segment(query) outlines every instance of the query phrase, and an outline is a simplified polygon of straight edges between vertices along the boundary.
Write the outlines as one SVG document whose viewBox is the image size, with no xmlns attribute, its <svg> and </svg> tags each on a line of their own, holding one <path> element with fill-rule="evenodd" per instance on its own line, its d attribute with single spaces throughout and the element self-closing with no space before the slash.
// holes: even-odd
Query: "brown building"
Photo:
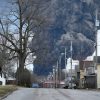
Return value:
<svg viewBox="0 0 100 100">
<path fill-rule="evenodd" d="M 96 88 L 96 76 L 95 72 L 94 61 L 90 61 L 84 60 L 82 62 L 81 60 L 79 64 L 80 68 L 80 88 Z"/>
</svg>

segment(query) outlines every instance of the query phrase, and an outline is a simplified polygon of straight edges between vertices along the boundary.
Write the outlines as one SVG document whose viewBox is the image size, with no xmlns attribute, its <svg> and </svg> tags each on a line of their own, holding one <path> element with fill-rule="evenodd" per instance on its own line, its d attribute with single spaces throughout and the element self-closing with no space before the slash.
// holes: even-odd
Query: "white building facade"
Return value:
<svg viewBox="0 0 100 100">
<path fill-rule="evenodd" d="M 71 58 L 68 58 L 67 61 L 66 70 L 70 70 L 71 68 L 71 67 L 73 68 L 71 69 L 75 69 L 76 66 L 79 66 L 79 60 L 73 60 L 72 58 L 72 66 L 71 66 Z"/>
<path fill-rule="evenodd" d="M 100 56 L 100 30 L 98 30 L 97 33 L 97 56 Z M 97 88 L 100 89 L 100 63 L 98 63 L 97 66 Z"/>
<path fill-rule="evenodd" d="M 5 80 L 4 76 L 3 74 L 1 78 L 1 74 L 0 76 L 0 85 L 4 86 L 5 84 L 6 86 L 6 78 Z"/>
</svg>

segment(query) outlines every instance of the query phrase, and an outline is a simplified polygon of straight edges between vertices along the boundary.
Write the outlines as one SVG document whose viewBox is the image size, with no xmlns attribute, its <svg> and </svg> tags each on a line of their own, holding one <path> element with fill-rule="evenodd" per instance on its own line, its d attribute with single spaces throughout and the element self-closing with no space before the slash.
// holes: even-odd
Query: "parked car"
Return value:
<svg viewBox="0 0 100 100">
<path fill-rule="evenodd" d="M 69 82 L 68 88 L 71 89 L 71 88 L 76 89 L 76 84 L 72 82 L 73 83 Z"/>
<path fill-rule="evenodd" d="M 74 79 L 73 76 L 71 80 L 71 77 L 67 77 L 67 79 L 65 81 L 65 86 L 64 87 L 65 89 L 72 88 L 76 89 L 76 84 Z"/>
<path fill-rule="evenodd" d="M 39 84 L 37 83 L 33 83 L 32 86 L 32 88 L 39 88 Z"/>
</svg>

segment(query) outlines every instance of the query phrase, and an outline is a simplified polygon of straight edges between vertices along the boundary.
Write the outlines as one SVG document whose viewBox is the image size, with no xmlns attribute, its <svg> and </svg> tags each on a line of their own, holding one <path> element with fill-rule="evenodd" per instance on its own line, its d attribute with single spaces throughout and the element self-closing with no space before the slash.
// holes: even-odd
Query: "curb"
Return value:
<svg viewBox="0 0 100 100">
<path fill-rule="evenodd" d="M 91 91 L 96 92 L 100 92 L 100 89 L 79 89 L 77 90 L 86 91 Z"/>
</svg>

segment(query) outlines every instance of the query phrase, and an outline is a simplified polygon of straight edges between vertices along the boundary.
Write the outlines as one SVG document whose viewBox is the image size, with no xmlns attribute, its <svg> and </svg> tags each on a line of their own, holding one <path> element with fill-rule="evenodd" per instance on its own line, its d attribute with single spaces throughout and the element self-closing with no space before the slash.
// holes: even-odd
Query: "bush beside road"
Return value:
<svg viewBox="0 0 100 100">
<path fill-rule="evenodd" d="M 17 90 L 17 86 L 9 85 L 5 86 L 0 86 L 0 98 L 4 97 L 5 96 L 10 93 L 11 93 L 16 90 Z"/>
</svg>

